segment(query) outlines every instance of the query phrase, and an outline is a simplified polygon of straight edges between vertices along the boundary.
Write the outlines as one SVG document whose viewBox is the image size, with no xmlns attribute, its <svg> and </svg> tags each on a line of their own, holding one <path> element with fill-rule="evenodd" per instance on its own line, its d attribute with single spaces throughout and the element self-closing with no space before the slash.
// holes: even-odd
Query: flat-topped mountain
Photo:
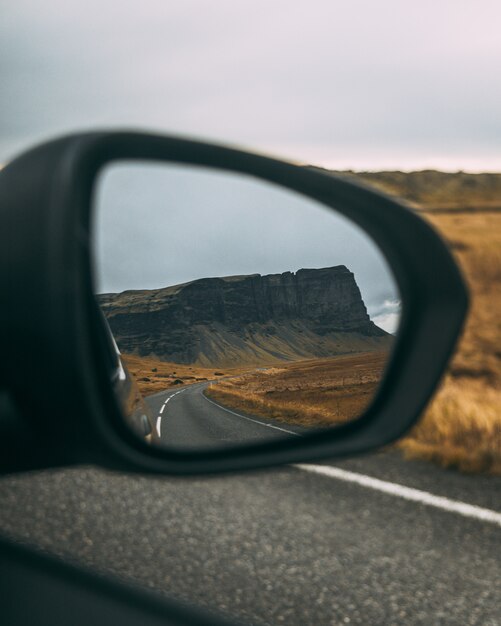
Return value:
<svg viewBox="0 0 501 626">
<path fill-rule="evenodd" d="M 324 269 L 300 269 L 295 273 L 289 272 L 262 276 L 258 274 L 202 279 L 161 289 L 129 291 L 117 294 L 101 294 L 98 299 L 122 352 L 155 356 L 168 361 L 209 366 L 227 366 L 245 364 L 261 364 L 386 348 L 391 344 L 392 337 L 373 323 L 369 317 L 353 274 L 343 265 Z"/>
</svg>

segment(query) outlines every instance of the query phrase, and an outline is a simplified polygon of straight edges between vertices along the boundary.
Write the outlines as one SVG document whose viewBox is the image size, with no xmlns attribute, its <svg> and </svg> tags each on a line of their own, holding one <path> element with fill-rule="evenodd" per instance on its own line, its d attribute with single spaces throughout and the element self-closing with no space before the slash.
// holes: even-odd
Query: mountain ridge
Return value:
<svg viewBox="0 0 501 626">
<path fill-rule="evenodd" d="M 329 356 L 378 349 L 391 343 L 389 335 L 370 320 L 354 275 L 343 264 L 335 267 L 314 269 L 303 268 L 296 271 L 265 275 L 255 274 L 205 278 L 154 290 L 130 290 L 117 294 L 101 294 L 98 298 L 121 350 L 142 356 L 153 355 L 164 360 L 208 366 L 227 366 L 245 363 L 256 364 Z"/>
</svg>

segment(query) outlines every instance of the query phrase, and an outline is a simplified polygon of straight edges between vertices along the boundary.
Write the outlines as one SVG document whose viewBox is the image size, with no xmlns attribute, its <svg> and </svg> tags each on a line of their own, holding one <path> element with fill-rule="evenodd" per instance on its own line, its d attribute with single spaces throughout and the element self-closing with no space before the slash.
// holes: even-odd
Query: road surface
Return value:
<svg viewBox="0 0 501 626">
<path fill-rule="evenodd" d="M 395 452 L 387 452 L 306 469 L 288 466 L 272 470 L 206 478 L 151 477 L 108 472 L 88 467 L 30 473 L 0 479 L 0 532 L 98 570 L 131 580 L 139 585 L 258 624 L 297 626 L 434 624 L 499 626 L 500 617 L 501 478 L 466 476 L 422 462 L 406 462 Z M 182 401 L 183 392 L 166 404 L 197 402 L 196 389 Z M 168 419 L 160 425 L 163 433 L 169 433 Z M 199 424 L 198 436 L 206 437 L 205 426 Z"/>
<path fill-rule="evenodd" d="M 264 420 L 258 417 L 231 410 L 222 406 L 205 396 L 204 391 L 210 383 L 206 382 L 171 389 L 146 398 L 153 415 L 157 432 L 164 444 L 173 447 L 194 448 L 209 447 L 255 442 L 274 438 L 297 437 L 306 430 L 304 428 L 284 424 L 276 421 Z"/>
</svg>

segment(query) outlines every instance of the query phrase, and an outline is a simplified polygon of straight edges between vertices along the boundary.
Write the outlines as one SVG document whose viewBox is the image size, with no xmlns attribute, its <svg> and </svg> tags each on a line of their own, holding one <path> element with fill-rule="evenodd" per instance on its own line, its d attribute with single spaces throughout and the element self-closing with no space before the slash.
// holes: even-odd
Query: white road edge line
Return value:
<svg viewBox="0 0 501 626">
<path fill-rule="evenodd" d="M 437 508 L 464 516 L 501 526 L 501 513 L 488 509 L 454 500 L 441 496 L 437 496 L 427 492 L 382 480 L 365 475 L 347 471 L 337 467 L 309 464 L 296 464 L 292 466 L 309 472 L 358 484 L 378 491 Z"/>
<path fill-rule="evenodd" d="M 156 428 L 158 436 L 161 437 L 161 430 L 162 414 L 167 404 L 173 397 L 182 392 L 186 390 L 186 388 L 183 389 L 178 391 L 169 396 L 165 401 L 162 406 L 158 415 L 156 423 Z"/>
<path fill-rule="evenodd" d="M 209 402 L 221 409 L 236 416 L 261 425 L 267 427 L 291 434 L 297 436 L 302 436 L 301 434 L 270 424 L 262 422 L 240 414 L 224 407 L 220 405 L 214 401 L 208 398 L 202 391 L 201 395 Z"/>
</svg>

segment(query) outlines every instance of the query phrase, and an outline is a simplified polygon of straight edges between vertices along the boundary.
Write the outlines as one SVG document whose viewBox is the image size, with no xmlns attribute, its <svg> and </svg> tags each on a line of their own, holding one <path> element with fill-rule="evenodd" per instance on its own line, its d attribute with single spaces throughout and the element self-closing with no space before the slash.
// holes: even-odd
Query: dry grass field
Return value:
<svg viewBox="0 0 501 626">
<path fill-rule="evenodd" d="M 432 171 L 410 173 L 394 172 L 364 173 L 358 175 L 366 182 L 405 199 L 422 211 L 421 215 L 439 231 L 449 244 L 464 273 L 471 295 L 471 308 L 463 336 L 440 389 L 423 417 L 408 437 L 399 444 L 407 456 L 429 459 L 449 467 L 455 467 L 466 472 L 501 473 L 501 174 L 447 173 Z"/>
<path fill-rule="evenodd" d="M 145 397 L 177 385 L 198 383 L 229 375 L 233 376 L 241 374 L 246 368 L 231 368 L 227 369 L 205 368 L 162 361 L 155 358 L 144 357 L 128 354 L 121 354 L 129 370 L 134 376 L 141 392 Z"/>
<path fill-rule="evenodd" d="M 373 398 L 388 359 L 388 352 L 381 351 L 317 359 L 299 361 L 248 373 L 241 376 L 229 378 L 210 385 L 206 392 L 209 397 L 227 406 L 266 418 L 304 426 L 327 426 L 355 419 L 360 415 Z"/>
<path fill-rule="evenodd" d="M 501 210 L 501 173 L 485 173 L 475 174 L 463 172 L 448 173 L 431 170 L 410 172 L 391 171 L 383 172 L 357 172 L 356 177 L 383 190 L 387 193 L 401 197 L 417 208 L 425 208 L 429 210 L 469 210 L 474 211 L 490 209 Z"/>
<path fill-rule="evenodd" d="M 428 459 L 469 472 L 501 473 L 501 212 L 480 211 L 451 213 L 430 212 L 423 214 L 446 238 L 463 270 L 472 298 L 470 314 L 461 341 L 441 387 L 424 416 L 408 437 L 399 444 L 408 456 Z"/>
</svg>

